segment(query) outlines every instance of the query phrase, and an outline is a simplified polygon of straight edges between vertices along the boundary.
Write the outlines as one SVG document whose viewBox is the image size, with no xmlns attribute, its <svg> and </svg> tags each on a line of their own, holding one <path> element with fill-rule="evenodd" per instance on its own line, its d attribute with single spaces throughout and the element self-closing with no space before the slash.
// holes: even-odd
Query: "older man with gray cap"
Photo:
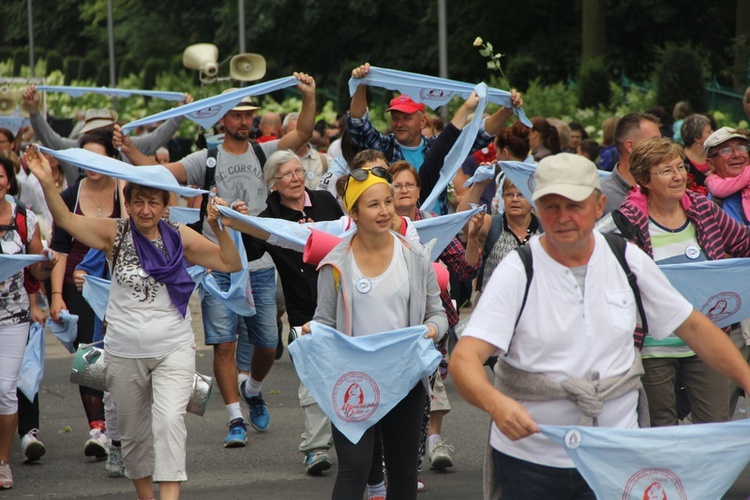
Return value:
<svg viewBox="0 0 750 500">
<path fill-rule="evenodd" d="M 735 129 L 727 127 L 721 127 L 710 135 L 704 142 L 703 146 L 707 156 L 707 161 L 716 176 L 723 179 L 735 178 L 741 175 L 750 162 L 748 136 Z M 716 192 L 711 191 L 711 184 L 708 184 L 712 199 L 718 203 L 726 213 L 736 220 L 746 225 L 750 225 L 750 219 L 744 215 L 747 211 L 743 210 L 742 189 L 727 196 L 718 196 Z"/>
<path fill-rule="evenodd" d="M 662 338 L 674 330 L 706 363 L 750 389 L 750 368 L 723 332 L 692 307 L 670 284 L 652 260 L 633 244 L 616 243 L 594 230 L 594 224 L 604 211 L 606 197 L 602 194 L 595 164 L 580 156 L 564 153 L 543 159 L 536 170 L 534 199 L 545 234 L 531 238 L 524 258 L 520 251 L 510 253 L 497 267 L 453 353 L 450 369 L 459 392 L 467 401 L 492 415 L 489 454 L 485 471 L 485 498 L 498 498 L 501 487 L 503 500 L 561 498 L 590 499 L 596 498 L 562 447 L 540 434 L 539 424 L 566 425 L 597 425 L 603 427 L 634 428 L 648 423 L 640 377 L 644 371 L 632 337 L 636 324 L 636 299 L 614 250 L 620 251 L 637 280 L 651 336 Z M 495 367 L 495 386 L 488 380 L 481 365 L 492 355 L 501 355 Z M 576 397 L 584 392 L 594 399 Z"/>
</svg>

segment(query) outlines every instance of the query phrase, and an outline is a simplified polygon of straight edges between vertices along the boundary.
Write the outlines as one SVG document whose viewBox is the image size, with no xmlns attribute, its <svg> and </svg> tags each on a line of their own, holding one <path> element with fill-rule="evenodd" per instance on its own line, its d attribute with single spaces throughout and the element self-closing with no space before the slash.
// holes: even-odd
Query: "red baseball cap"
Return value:
<svg viewBox="0 0 750 500">
<path fill-rule="evenodd" d="M 394 98 L 390 101 L 390 107 L 385 111 L 388 112 L 395 110 L 410 114 L 414 113 L 418 111 L 425 112 L 425 105 L 422 103 L 417 103 L 412 100 L 409 96 L 405 95 L 401 95 Z"/>
</svg>

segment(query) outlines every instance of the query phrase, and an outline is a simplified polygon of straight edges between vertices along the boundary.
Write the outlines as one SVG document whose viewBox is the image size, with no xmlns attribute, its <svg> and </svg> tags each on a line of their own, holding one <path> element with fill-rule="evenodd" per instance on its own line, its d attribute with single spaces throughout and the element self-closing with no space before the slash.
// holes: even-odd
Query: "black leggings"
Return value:
<svg viewBox="0 0 750 500">
<path fill-rule="evenodd" d="M 397 405 L 376 424 L 365 432 L 358 443 L 353 445 L 336 427 L 332 425 L 333 437 L 338 459 L 338 472 L 332 498 L 336 500 L 347 500 L 362 497 L 370 474 L 377 428 L 382 436 L 383 452 L 388 480 L 386 497 L 397 499 L 417 499 L 417 472 L 415 466 L 418 456 L 421 424 L 425 407 L 425 389 L 420 381 Z"/>
</svg>

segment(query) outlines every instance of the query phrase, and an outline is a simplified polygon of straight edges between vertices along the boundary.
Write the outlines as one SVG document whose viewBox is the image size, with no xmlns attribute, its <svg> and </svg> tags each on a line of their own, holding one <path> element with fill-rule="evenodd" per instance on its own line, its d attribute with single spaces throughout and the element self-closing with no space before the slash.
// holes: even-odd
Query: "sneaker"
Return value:
<svg viewBox="0 0 750 500">
<path fill-rule="evenodd" d="M 30 463 L 39 460 L 46 452 L 46 448 L 42 442 L 38 440 L 37 435 L 39 431 L 37 429 L 33 429 L 21 438 L 21 446 L 22 454 L 24 457 L 24 463 Z"/>
<path fill-rule="evenodd" d="M 304 461 L 307 474 L 316 475 L 331 468 L 331 465 L 327 449 L 316 449 L 306 454 Z"/>
<path fill-rule="evenodd" d="M 434 446 L 430 447 L 429 451 L 430 459 L 430 468 L 432 469 L 441 470 L 453 466 L 453 462 L 450 454 L 454 449 L 452 446 L 445 444 L 445 441 L 440 441 Z"/>
<path fill-rule="evenodd" d="M 123 457 L 122 452 L 122 448 L 119 446 L 110 445 L 108 457 L 106 465 L 107 476 L 112 478 L 123 477 L 125 474 Z"/>
<path fill-rule="evenodd" d="M 11 465 L 0 462 L 0 489 L 9 489 L 13 488 L 13 478 L 10 466 Z"/>
<path fill-rule="evenodd" d="M 417 479 L 417 492 L 420 493 L 424 492 L 426 490 L 426 486 L 423 480 L 419 479 Z"/>
<path fill-rule="evenodd" d="M 90 438 L 86 441 L 84 451 L 85 456 L 90 457 L 94 457 L 98 460 L 101 460 L 107 457 L 109 453 L 109 440 L 107 436 L 106 431 L 97 427 L 95 427 L 90 430 Z"/>
<path fill-rule="evenodd" d="M 262 397 L 262 393 L 260 393 L 256 396 L 252 397 L 247 397 L 245 394 L 246 381 L 240 385 L 240 393 L 245 400 L 248 406 L 250 415 L 250 421 L 253 428 L 259 432 L 265 432 L 268 428 L 270 424 L 270 416 L 265 403 Z"/>
<path fill-rule="evenodd" d="M 224 447 L 226 448 L 245 447 L 247 442 L 247 425 L 243 418 L 236 418 L 228 423 L 229 431 L 224 441 Z"/>
</svg>

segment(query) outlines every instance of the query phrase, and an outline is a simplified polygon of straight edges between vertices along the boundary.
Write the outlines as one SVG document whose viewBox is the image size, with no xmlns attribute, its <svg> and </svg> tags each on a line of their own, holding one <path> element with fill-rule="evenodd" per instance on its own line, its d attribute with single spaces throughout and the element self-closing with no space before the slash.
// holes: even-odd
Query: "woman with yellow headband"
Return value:
<svg viewBox="0 0 750 500">
<path fill-rule="evenodd" d="M 429 252 L 419 244 L 409 241 L 391 229 L 395 217 L 394 194 L 390 176 L 383 166 L 353 169 L 347 179 L 343 199 L 344 207 L 358 227 L 356 232 L 337 245 L 321 263 L 318 282 L 318 306 L 313 320 L 335 328 L 348 335 L 361 336 L 412 326 L 425 325 L 429 332 L 427 336 L 437 341 L 445 334 L 448 326 Z M 338 457 L 338 473 L 332 497 L 336 499 L 362 498 L 370 471 L 377 432 L 382 436 L 388 479 L 386 497 L 402 499 L 417 498 L 417 472 L 414 466 L 418 457 L 420 432 L 425 406 L 425 389 L 421 381 L 380 421 L 365 432 L 357 444 L 351 442 L 333 425 L 333 435 Z"/>
</svg>

